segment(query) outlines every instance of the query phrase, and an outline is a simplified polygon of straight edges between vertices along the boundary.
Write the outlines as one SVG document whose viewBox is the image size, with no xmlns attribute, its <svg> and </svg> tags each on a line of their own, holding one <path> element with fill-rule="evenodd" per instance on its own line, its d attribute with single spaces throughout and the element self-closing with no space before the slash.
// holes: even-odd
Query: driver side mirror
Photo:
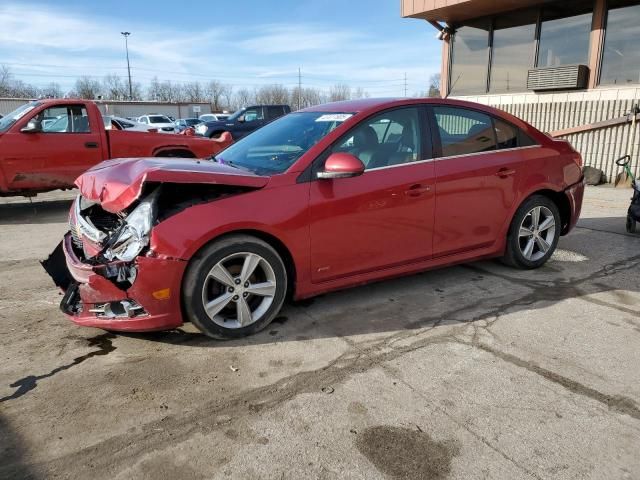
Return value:
<svg viewBox="0 0 640 480">
<path fill-rule="evenodd" d="M 244 123 L 245 121 L 245 117 L 246 116 L 242 115 L 238 117 L 237 121 L 241 123 Z"/>
<path fill-rule="evenodd" d="M 325 162 L 324 170 L 317 173 L 317 178 L 322 179 L 348 178 L 358 176 L 363 174 L 365 170 L 365 166 L 359 158 L 351 154 L 343 152 L 338 152 L 330 155 Z"/>
<path fill-rule="evenodd" d="M 21 132 L 26 133 L 37 133 L 42 132 L 42 127 L 41 122 L 34 118 L 28 122 L 26 126 L 21 129 Z"/>
</svg>

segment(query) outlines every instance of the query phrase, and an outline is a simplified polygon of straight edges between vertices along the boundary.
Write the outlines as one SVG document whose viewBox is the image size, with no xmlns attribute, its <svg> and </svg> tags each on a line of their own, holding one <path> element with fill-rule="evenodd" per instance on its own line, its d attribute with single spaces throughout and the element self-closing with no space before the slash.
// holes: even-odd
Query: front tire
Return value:
<svg viewBox="0 0 640 480">
<path fill-rule="evenodd" d="M 205 334 L 216 339 L 240 338 L 257 332 L 265 328 L 279 312 L 284 301 L 287 289 L 287 275 L 283 261 L 276 251 L 267 243 L 257 238 L 246 235 L 234 235 L 214 242 L 204 248 L 193 257 L 185 275 L 182 296 L 185 313 L 188 319 Z"/>
<path fill-rule="evenodd" d="M 524 202 L 517 210 L 512 221 L 508 234 L 506 252 L 503 258 L 504 262 L 514 267 L 522 269 L 533 269 L 538 268 L 545 264 L 555 251 L 559 240 L 561 225 L 560 215 L 557 205 L 547 197 L 540 195 L 533 195 Z"/>
</svg>

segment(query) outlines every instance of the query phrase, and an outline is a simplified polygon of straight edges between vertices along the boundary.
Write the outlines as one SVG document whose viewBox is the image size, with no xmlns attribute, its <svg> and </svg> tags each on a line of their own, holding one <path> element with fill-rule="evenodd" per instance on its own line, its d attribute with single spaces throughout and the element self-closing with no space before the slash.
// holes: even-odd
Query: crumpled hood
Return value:
<svg viewBox="0 0 640 480">
<path fill-rule="evenodd" d="M 206 160 L 163 158 L 110 159 L 95 166 L 77 178 L 75 182 L 83 197 L 90 201 L 99 202 L 104 210 L 114 213 L 124 210 L 139 197 L 146 182 L 169 183 L 213 184 L 235 186 L 243 186 L 262 189 L 268 182 L 270 177 L 257 175 L 225 165 Z"/>
</svg>

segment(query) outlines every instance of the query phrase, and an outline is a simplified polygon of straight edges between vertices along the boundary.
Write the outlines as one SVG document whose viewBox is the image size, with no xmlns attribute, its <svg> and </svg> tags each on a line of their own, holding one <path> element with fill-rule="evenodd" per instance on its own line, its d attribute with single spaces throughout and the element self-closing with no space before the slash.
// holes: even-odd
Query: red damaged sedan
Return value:
<svg viewBox="0 0 640 480">
<path fill-rule="evenodd" d="M 65 294 L 60 308 L 78 324 L 118 331 L 146 331 L 176 328 L 188 320 L 212 338 L 247 336 L 266 327 L 277 314 L 287 297 L 300 299 L 359 284 L 481 258 L 500 257 L 514 267 L 528 269 L 541 267 L 553 254 L 560 236 L 569 233 L 579 217 L 584 189 L 580 156 L 567 142 L 552 139 L 521 120 L 493 108 L 460 101 L 435 99 L 365 100 L 328 104 L 292 113 L 251 134 L 209 160 L 144 158 L 106 161 L 77 179 L 80 192 L 70 211 L 70 231 L 43 265 Z"/>
</svg>

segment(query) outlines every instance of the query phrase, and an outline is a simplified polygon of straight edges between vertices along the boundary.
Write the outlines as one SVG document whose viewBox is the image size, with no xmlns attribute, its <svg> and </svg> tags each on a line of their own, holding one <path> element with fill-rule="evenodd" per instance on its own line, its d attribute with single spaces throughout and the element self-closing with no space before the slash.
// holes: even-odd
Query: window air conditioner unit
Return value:
<svg viewBox="0 0 640 480">
<path fill-rule="evenodd" d="M 585 65 L 563 65 L 565 66 L 546 67 L 533 69 L 528 71 L 527 84 L 527 89 L 536 91 L 583 89 L 587 88 L 589 75 L 589 68 Z"/>
</svg>

